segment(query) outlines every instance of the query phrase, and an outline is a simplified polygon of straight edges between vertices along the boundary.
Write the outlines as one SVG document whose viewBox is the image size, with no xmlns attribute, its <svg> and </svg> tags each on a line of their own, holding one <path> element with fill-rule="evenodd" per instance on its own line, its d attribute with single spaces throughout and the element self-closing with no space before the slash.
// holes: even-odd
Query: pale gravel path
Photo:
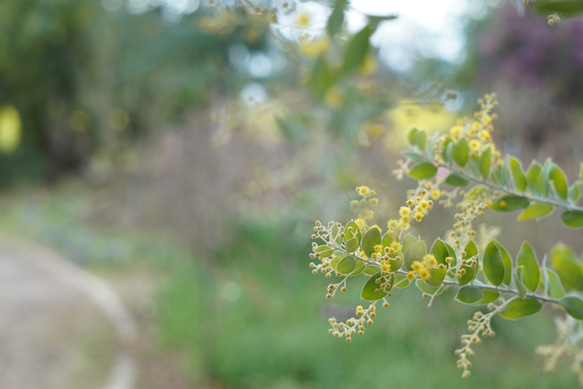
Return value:
<svg viewBox="0 0 583 389">
<path fill-rule="evenodd" d="M 82 387 L 89 389 L 132 389 L 135 385 L 136 371 L 134 361 L 127 352 L 137 335 L 135 323 L 114 290 L 108 283 L 78 267 L 51 251 L 31 244 L 0 236 L 0 389 L 74 389 Z M 97 351 L 88 356 L 92 344 Z M 104 346 L 98 342 L 110 344 Z M 100 360 L 95 360 L 97 354 Z"/>
</svg>

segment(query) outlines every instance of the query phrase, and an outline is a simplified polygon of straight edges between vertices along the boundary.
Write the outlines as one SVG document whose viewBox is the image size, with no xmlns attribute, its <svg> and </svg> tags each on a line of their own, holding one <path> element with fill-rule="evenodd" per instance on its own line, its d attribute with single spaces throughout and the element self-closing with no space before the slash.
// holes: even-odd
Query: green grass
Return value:
<svg viewBox="0 0 583 389">
<path fill-rule="evenodd" d="M 489 388 L 496 387 L 570 388 L 576 386 L 576 378 L 565 366 L 552 374 L 542 373 L 542 361 L 534 352 L 536 345 L 554 341 L 554 327 L 549 314 L 540 314 L 529 319 L 512 322 L 496 318 L 494 325 L 497 336 L 475 347 L 476 355 L 471 377 L 463 382 L 456 367 L 455 348 L 459 347 L 461 334 L 466 331 L 465 323 L 476 309 L 451 301 L 454 295 L 446 293 L 436 300 L 430 309 L 414 287 L 394 294 L 390 309 L 381 309 L 375 323 L 349 344 L 328 334 L 327 316 L 351 314 L 358 303 L 359 285 L 355 282 L 346 294 L 329 301 L 324 298 L 327 279 L 311 274 L 308 267 L 309 233 L 307 226 L 296 226 L 296 235 L 289 222 L 279 223 L 274 220 L 257 224 L 242 222 L 235 240 L 218 252 L 211 269 L 202 267 L 190 274 L 182 270 L 167 284 L 158 301 L 160 330 L 165 343 L 181 350 L 199 378 L 231 388 L 347 388 L 362 387 L 375 388 L 398 387 L 432 388 L 453 387 Z"/>
<path fill-rule="evenodd" d="M 542 373 L 542 360 L 534 352 L 536 345 L 553 343 L 555 334 L 550 311 L 545 311 L 531 318 L 512 322 L 497 318 L 494 323 L 495 337 L 476 347 L 471 377 L 462 382 L 453 351 L 461 345 L 459 339 L 475 309 L 452 301 L 453 294 L 445 292 L 430 308 L 413 287 L 394 293 L 388 310 L 380 308 L 374 324 L 350 344 L 329 335 L 327 318 L 334 315 L 340 319 L 354 313 L 363 279 L 353 280 L 347 293 L 337 296 L 330 301 L 324 298 L 328 279 L 311 274 L 308 264 L 310 226 L 294 222 L 291 216 L 255 221 L 240 221 L 232 240 L 209 258 L 193 259 L 192 255 L 169 241 L 137 231 L 102 226 L 78 220 L 78 210 L 88 196 L 84 189 L 76 185 L 66 185 L 55 191 L 11 196 L 2 200 L 4 206 L 0 219 L 0 227 L 52 247 L 81 264 L 96 269 L 130 269 L 143 264 L 150 265 L 168 279 L 156 296 L 156 322 L 158 339 L 162 347 L 179 351 L 196 387 L 203 385 L 234 389 L 253 388 L 310 389 L 367 387 L 372 389 L 389 387 L 410 388 L 490 388 L 495 387 L 568 388 L 577 387 L 575 376 L 569 371 L 568 360 L 553 373 Z"/>
</svg>

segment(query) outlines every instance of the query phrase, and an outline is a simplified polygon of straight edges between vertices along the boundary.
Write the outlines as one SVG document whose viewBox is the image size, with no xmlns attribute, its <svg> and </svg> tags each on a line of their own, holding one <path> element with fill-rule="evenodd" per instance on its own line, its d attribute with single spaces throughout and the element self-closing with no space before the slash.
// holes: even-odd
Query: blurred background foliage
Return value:
<svg viewBox="0 0 583 389">
<path fill-rule="evenodd" d="M 326 280 L 312 277 L 307 266 L 312 221 L 351 218 L 348 208 L 355 185 L 368 184 L 380 193 L 379 224 L 403 202 L 408 183 L 391 180 L 406 133 L 412 126 L 444 132 L 463 115 L 474 110 L 477 96 L 495 90 L 500 101 L 496 143 L 528 164 L 532 158 L 554 157 L 572 176 L 583 159 L 579 74 L 582 66 L 581 19 L 567 19 L 551 27 L 527 8 L 504 2 L 488 2 L 479 13 L 454 21 L 464 27 L 463 54 L 456 61 L 423 50 L 408 67 L 393 65 L 383 57 L 382 29 L 400 20 L 391 11 L 382 18 L 366 18 L 366 12 L 356 12 L 359 23 L 338 19 L 334 6 L 354 11 L 359 2 L 234 1 L 58 0 L 0 1 L 0 176 L 3 229 L 58 249 L 74 262 L 106 277 L 148 273 L 154 290 L 148 315 L 137 314 L 154 344 L 154 355 L 139 356 L 142 388 L 170 388 L 163 369 L 184 377 L 176 387 L 241 388 L 347 388 L 357 385 L 414 387 L 502 386 L 573 387 L 575 380 L 565 369 L 543 375 L 533 347 L 554 340 L 552 310 L 524 322 L 496 322 L 496 339 L 481 346 L 471 378 L 461 384 L 453 353 L 473 309 L 450 304 L 446 295 L 429 310 L 413 290 L 397 297 L 389 311 L 383 312 L 365 337 L 347 345 L 328 335 L 326 318 L 347 316 L 359 299 L 356 289 L 331 304 L 324 299 Z M 554 219 L 544 226 L 534 223 L 512 229 L 513 216 L 503 219 L 498 214 L 488 222 L 504 226 L 504 243 L 514 253 L 526 237 L 541 255 L 560 239 L 572 244 L 577 252 L 583 251 L 577 232 L 563 233 Z M 445 234 L 447 213 L 438 211 L 419 233 L 435 237 Z M 428 36 L 421 31 L 408 29 L 411 39 Z M 147 370 L 153 360 L 159 370 Z M 426 380 L 416 380 L 421 370 Z"/>
</svg>

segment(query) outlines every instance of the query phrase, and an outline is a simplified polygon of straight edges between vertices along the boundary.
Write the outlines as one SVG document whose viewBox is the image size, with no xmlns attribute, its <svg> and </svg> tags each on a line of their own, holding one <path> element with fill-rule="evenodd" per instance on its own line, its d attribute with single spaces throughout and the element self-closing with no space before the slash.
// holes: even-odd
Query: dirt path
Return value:
<svg viewBox="0 0 583 389">
<path fill-rule="evenodd" d="M 114 290 L 108 283 L 73 265 L 54 253 L 43 248 L 0 236 L 0 389 L 25 388 L 29 389 L 76 388 L 130 389 L 134 387 L 136 372 L 133 359 L 125 350 L 127 345 L 135 340 L 137 334 L 133 320 Z"/>
</svg>

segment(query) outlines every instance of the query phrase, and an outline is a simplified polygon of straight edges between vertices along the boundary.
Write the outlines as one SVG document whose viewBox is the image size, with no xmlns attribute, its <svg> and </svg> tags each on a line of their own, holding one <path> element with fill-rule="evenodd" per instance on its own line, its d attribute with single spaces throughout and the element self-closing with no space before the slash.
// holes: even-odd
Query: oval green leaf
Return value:
<svg viewBox="0 0 583 389">
<path fill-rule="evenodd" d="M 537 289 L 540 282 L 540 271 L 536 256 L 534 252 L 528 242 L 524 241 L 517 255 L 517 266 L 522 268 L 522 281 L 524 285 L 528 289 L 533 292 Z"/>
<path fill-rule="evenodd" d="M 427 179 L 432 178 L 437 172 L 438 168 L 432 163 L 427 162 L 423 162 L 416 165 L 411 168 L 408 174 L 412 178 L 418 180 Z"/>
<path fill-rule="evenodd" d="M 522 212 L 518 217 L 519 221 L 523 220 L 532 219 L 538 220 L 548 215 L 553 211 L 554 207 L 550 204 L 538 203 L 534 203 L 525 208 Z"/>
<path fill-rule="evenodd" d="M 351 273 L 354 269 L 356 265 L 356 261 L 353 257 L 349 256 L 345 256 L 344 258 L 339 261 L 336 267 L 336 271 L 341 274 L 347 274 Z"/>
<path fill-rule="evenodd" d="M 482 299 L 482 290 L 475 286 L 471 285 L 467 285 L 459 289 L 457 296 L 456 294 L 456 299 L 461 302 L 470 304 L 477 302 Z"/>
<path fill-rule="evenodd" d="M 446 257 L 448 257 L 448 250 L 445 243 L 440 239 L 436 239 L 433 244 L 430 252 L 435 257 L 438 264 L 446 264 Z"/>
<path fill-rule="evenodd" d="M 583 301 L 581 298 L 574 296 L 568 296 L 560 299 L 560 303 L 565 309 L 568 314 L 574 318 L 579 320 L 583 320 Z"/>
<path fill-rule="evenodd" d="M 528 189 L 534 193 L 538 194 L 542 193 L 539 183 L 539 177 L 541 173 L 541 168 L 539 164 L 533 161 L 530 166 L 526 174 L 527 184 Z"/>
<path fill-rule="evenodd" d="M 371 227 L 365 234 L 363 238 L 362 244 L 362 248 L 367 257 L 370 258 L 375 251 L 374 247 L 381 244 L 381 232 L 379 228 L 375 227 Z"/>
<path fill-rule="evenodd" d="M 425 131 L 421 130 L 419 130 L 415 138 L 415 143 L 418 147 L 420 151 L 424 151 L 425 150 L 426 140 L 426 135 Z"/>
<path fill-rule="evenodd" d="M 347 253 L 352 253 L 356 251 L 358 249 L 359 245 L 358 239 L 355 237 L 348 240 L 345 245 L 345 249 Z"/>
<path fill-rule="evenodd" d="M 494 241 L 501 255 L 504 266 L 504 272 L 505 270 L 503 283 L 508 286 L 511 284 L 512 278 L 512 260 L 506 249 L 497 241 Z"/>
<path fill-rule="evenodd" d="M 462 168 L 466 165 L 468 160 L 469 149 L 466 139 L 462 138 L 454 145 L 453 150 L 453 158 L 457 165 Z"/>
<path fill-rule="evenodd" d="M 378 271 L 379 273 L 379 268 L 377 266 L 373 265 L 366 265 L 363 271 L 364 274 L 370 276 L 376 274 Z"/>
<path fill-rule="evenodd" d="M 569 227 L 572 228 L 579 228 L 583 227 L 583 211 L 575 210 L 571 211 L 567 211 L 561 214 L 561 218 L 564 224 Z"/>
<path fill-rule="evenodd" d="M 410 246 L 414 243 L 418 241 L 419 240 L 409 233 L 407 233 L 403 239 L 402 246 L 402 251 L 403 253 L 407 251 Z"/>
<path fill-rule="evenodd" d="M 563 200 L 567 200 L 568 194 L 568 183 L 566 178 L 564 174 L 558 166 L 554 166 L 549 174 L 549 178 L 552 182 L 553 187 L 558 198 Z"/>
<path fill-rule="evenodd" d="M 563 298 L 566 294 L 558 275 L 553 271 L 549 269 L 544 269 L 543 273 L 544 285 L 545 294 L 554 299 L 559 299 Z"/>
<path fill-rule="evenodd" d="M 441 288 L 438 286 L 432 286 L 423 281 L 418 279 L 419 280 L 416 280 L 415 286 L 421 291 L 430 295 L 434 295 Z M 440 290 L 443 291 L 443 290 L 444 289 Z"/>
<path fill-rule="evenodd" d="M 497 201 L 491 204 L 490 204 L 489 208 L 497 211 L 506 212 L 510 212 L 528 207 L 529 201 L 523 197 L 517 196 L 509 195 L 501 198 Z"/>
<path fill-rule="evenodd" d="M 426 246 L 424 241 L 417 241 L 409 246 L 405 253 L 404 258 L 405 264 L 408 270 L 411 270 L 411 264 L 415 261 L 422 261 L 424 256 L 426 255 Z"/>
<path fill-rule="evenodd" d="M 458 187 L 462 187 L 466 186 L 469 182 L 469 180 L 461 175 L 456 173 L 452 173 L 445 179 L 445 183 L 451 186 Z"/>
<path fill-rule="evenodd" d="M 315 253 L 319 254 L 319 257 L 322 258 L 326 258 L 333 254 L 335 250 L 334 248 L 330 248 L 325 245 L 323 245 L 316 248 Z"/>
<path fill-rule="evenodd" d="M 341 74 L 346 74 L 359 66 L 363 61 L 369 49 L 369 38 L 374 33 L 374 29 L 369 24 L 360 31 L 354 35 L 348 44 L 345 52 L 344 59 L 341 70 Z"/>
<path fill-rule="evenodd" d="M 495 242 L 491 240 L 484 251 L 482 262 L 483 269 L 484 273 L 487 278 L 493 285 L 497 286 L 501 284 L 504 279 L 505 271 L 503 260 L 499 250 Z"/>
<path fill-rule="evenodd" d="M 410 151 L 405 150 L 400 153 L 406 158 L 412 161 L 413 162 L 421 162 L 423 159 L 423 157 L 415 153 Z"/>
<path fill-rule="evenodd" d="M 521 192 L 525 191 L 527 187 L 526 177 L 522 170 L 520 162 L 514 157 L 509 157 L 509 164 L 510 170 L 513 180 L 515 189 Z"/>
<path fill-rule="evenodd" d="M 516 299 L 511 301 L 500 311 L 499 315 L 504 318 L 509 319 L 517 319 L 537 313 L 541 309 L 542 305 L 539 301 L 531 298 L 521 299 Z"/>
<path fill-rule="evenodd" d="M 415 145 L 416 135 L 417 137 L 418 129 L 416 128 L 412 128 L 408 133 L 407 137 L 408 141 L 408 142 L 411 146 Z"/>
<path fill-rule="evenodd" d="M 365 283 L 361 292 L 361 298 L 368 301 L 373 301 L 378 300 L 382 298 L 387 295 L 387 291 L 381 290 L 379 284 L 375 283 L 377 279 L 381 278 L 381 273 L 379 272 L 368 279 L 366 283 Z M 391 286 L 392 288 L 392 283 Z"/>
<path fill-rule="evenodd" d="M 552 266 L 558 275 L 562 284 L 566 291 L 575 290 L 583 291 L 583 275 L 581 269 L 578 264 L 576 257 L 569 247 L 563 244 L 558 244 L 553 247 L 550 254 Z"/>
<path fill-rule="evenodd" d="M 360 229 L 357 224 L 353 221 L 349 221 L 345 226 L 344 233 L 344 241 L 346 242 L 352 238 L 356 237 L 359 243 L 361 239 L 361 233 Z"/>
<path fill-rule="evenodd" d="M 569 200 L 572 204 L 576 204 L 578 201 L 581 195 L 580 184 L 576 182 L 569 189 L 569 194 L 568 196 Z"/>
<path fill-rule="evenodd" d="M 477 303 L 481 304 L 488 304 L 494 302 L 500 296 L 500 292 L 492 290 L 484 289 L 486 290 L 482 290 L 482 295 L 483 295 L 482 299 Z"/>
</svg>

